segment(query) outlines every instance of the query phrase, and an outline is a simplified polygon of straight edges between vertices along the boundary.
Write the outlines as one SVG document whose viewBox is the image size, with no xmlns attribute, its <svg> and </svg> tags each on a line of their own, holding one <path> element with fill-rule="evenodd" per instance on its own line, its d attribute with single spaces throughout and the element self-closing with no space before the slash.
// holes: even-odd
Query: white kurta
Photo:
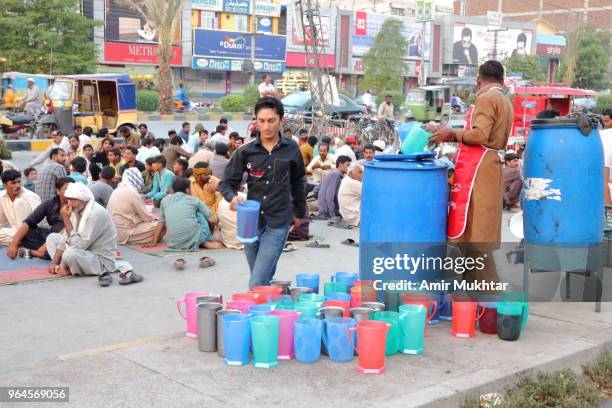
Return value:
<svg viewBox="0 0 612 408">
<path fill-rule="evenodd" d="M 0 245 L 9 245 L 11 242 L 17 230 L 22 223 L 34 210 L 41 202 L 39 196 L 23 187 L 20 193 L 13 202 L 9 197 L 6 190 L 0 191 Z"/>
<path fill-rule="evenodd" d="M 354 179 L 347 175 L 342 179 L 338 193 L 338 201 L 340 214 L 346 222 L 353 226 L 359 226 L 360 222 L 360 211 L 361 203 L 362 183 L 359 181 Z"/>
</svg>

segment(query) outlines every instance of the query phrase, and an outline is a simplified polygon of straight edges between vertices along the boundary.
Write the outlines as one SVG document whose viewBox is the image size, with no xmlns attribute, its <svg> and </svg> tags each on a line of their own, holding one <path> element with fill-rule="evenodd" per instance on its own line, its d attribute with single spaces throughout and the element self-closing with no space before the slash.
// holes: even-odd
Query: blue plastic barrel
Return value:
<svg viewBox="0 0 612 408">
<path fill-rule="evenodd" d="M 555 119 L 536 119 L 531 122 L 531 131 L 525 152 L 524 164 L 523 215 L 525 240 L 529 244 L 551 245 L 559 247 L 588 247 L 597 245 L 603 241 L 604 204 L 603 200 L 604 182 L 604 170 L 603 147 L 597 129 L 592 129 L 588 135 L 582 133 L 575 118 L 557 118 Z"/>
<path fill-rule="evenodd" d="M 258 226 L 260 207 L 260 203 L 253 200 L 247 200 L 242 203 L 237 203 L 237 231 L 236 238 L 243 243 L 252 243 L 257 241 L 258 237 Z"/>
<path fill-rule="evenodd" d="M 440 280 L 443 275 L 443 270 L 435 265 L 430 264 L 431 268 L 405 268 L 404 255 L 411 258 L 444 258 L 446 249 L 446 233 L 449 191 L 446 165 L 433 161 L 434 153 L 421 153 L 412 155 L 377 155 L 373 161 L 366 162 L 362 188 L 362 198 L 360 234 L 360 278 L 367 280 L 378 280 L 387 282 L 393 280 L 403 280 L 419 282 L 425 280 Z"/>
</svg>

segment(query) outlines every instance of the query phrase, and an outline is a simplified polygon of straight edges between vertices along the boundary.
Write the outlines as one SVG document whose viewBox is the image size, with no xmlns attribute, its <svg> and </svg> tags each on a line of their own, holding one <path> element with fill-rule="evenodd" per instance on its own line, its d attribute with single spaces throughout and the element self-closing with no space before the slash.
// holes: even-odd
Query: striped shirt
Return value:
<svg viewBox="0 0 612 408">
<path fill-rule="evenodd" d="M 57 180 L 67 176 L 65 167 L 61 164 L 53 160 L 48 160 L 43 166 L 38 173 L 38 176 L 35 182 L 35 191 L 43 202 L 55 197 L 56 195 L 56 189 L 55 185 Z"/>
</svg>

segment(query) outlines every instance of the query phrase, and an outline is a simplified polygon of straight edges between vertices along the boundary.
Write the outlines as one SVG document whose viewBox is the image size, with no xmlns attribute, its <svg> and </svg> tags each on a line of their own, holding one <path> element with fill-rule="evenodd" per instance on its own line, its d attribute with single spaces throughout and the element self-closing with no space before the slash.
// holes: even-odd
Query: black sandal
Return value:
<svg viewBox="0 0 612 408">
<path fill-rule="evenodd" d="M 140 282 L 144 280 L 144 276 L 136 274 L 134 271 L 131 270 L 124 273 L 120 273 L 118 278 L 120 278 L 118 283 L 121 285 L 127 285 Z"/>
<path fill-rule="evenodd" d="M 99 285 L 102 287 L 107 287 L 111 285 L 112 283 L 112 275 L 109 273 L 111 272 L 106 272 L 99 276 L 98 281 Z"/>
<path fill-rule="evenodd" d="M 355 247 L 359 247 L 359 244 L 353 239 L 349 238 L 345 240 L 340 243 L 349 246 Z"/>
</svg>

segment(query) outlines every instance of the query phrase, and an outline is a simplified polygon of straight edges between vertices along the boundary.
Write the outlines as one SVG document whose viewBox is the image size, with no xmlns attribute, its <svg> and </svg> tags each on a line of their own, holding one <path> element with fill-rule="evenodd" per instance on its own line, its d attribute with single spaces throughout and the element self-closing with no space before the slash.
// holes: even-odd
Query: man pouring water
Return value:
<svg viewBox="0 0 612 408">
<path fill-rule="evenodd" d="M 255 106 L 256 127 L 260 134 L 256 138 L 236 149 L 227 166 L 219 189 L 226 201 L 230 202 L 231 209 L 236 210 L 237 203 L 245 201 L 244 197 L 238 196 L 244 172 L 247 172 L 248 199 L 260 202 L 260 210 L 257 242 L 245 243 L 245 252 L 250 271 L 249 288 L 262 285 L 267 285 L 274 276 L 278 260 L 283 250 L 291 225 L 296 228 L 302 224 L 306 209 L 304 182 L 304 164 L 297 144 L 282 137 L 280 130 L 283 124 L 284 108 L 279 100 L 270 96 L 263 96 Z"/>
</svg>

